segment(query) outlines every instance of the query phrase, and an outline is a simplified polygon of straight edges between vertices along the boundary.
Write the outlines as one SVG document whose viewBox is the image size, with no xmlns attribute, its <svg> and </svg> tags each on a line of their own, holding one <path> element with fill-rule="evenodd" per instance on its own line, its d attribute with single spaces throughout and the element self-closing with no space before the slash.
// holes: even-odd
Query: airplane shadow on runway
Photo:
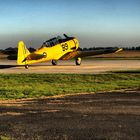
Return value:
<svg viewBox="0 0 140 140">
<path fill-rule="evenodd" d="M 15 67 L 20 67 L 17 65 L 0 65 L 0 69 L 5 69 Z"/>
<path fill-rule="evenodd" d="M 14 65 L 0 65 L 0 69 L 5 69 L 17 67 L 24 67 L 26 66 Z M 45 67 L 50 66 L 55 67 L 57 66 L 47 65 L 31 65 L 28 67 L 36 67 L 47 66 Z M 72 65 L 58 65 L 59 67 L 62 66 L 62 67 L 65 66 L 74 66 Z"/>
<path fill-rule="evenodd" d="M 3 64 L 5 65 L 0 65 L 0 69 L 5 69 L 17 67 L 26 67 L 23 65 L 7 65 Z M 30 67 L 45 66 L 48 66 L 46 65 L 30 65 Z"/>
</svg>

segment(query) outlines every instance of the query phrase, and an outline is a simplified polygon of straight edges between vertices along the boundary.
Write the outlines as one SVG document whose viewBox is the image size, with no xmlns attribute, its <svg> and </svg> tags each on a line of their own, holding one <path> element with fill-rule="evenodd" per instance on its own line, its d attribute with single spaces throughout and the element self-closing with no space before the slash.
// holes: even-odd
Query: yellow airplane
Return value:
<svg viewBox="0 0 140 140">
<path fill-rule="evenodd" d="M 30 53 L 23 41 L 20 41 L 18 44 L 18 54 L 17 61 L 18 65 L 24 65 L 27 70 L 30 64 L 51 60 L 52 61 L 52 65 L 57 65 L 57 61 L 60 60 L 66 60 L 70 59 L 75 58 L 75 63 L 76 65 L 80 65 L 81 63 L 81 58 L 83 57 L 97 55 L 102 54 L 113 53 L 121 51 L 123 49 L 115 48 L 103 49 L 99 50 L 83 51 L 79 50 L 79 41 L 74 37 L 68 37 L 65 33 L 64 36 L 66 38 L 61 38 L 60 36 L 56 37 L 44 42 L 42 46 L 39 49 L 32 53 Z"/>
</svg>

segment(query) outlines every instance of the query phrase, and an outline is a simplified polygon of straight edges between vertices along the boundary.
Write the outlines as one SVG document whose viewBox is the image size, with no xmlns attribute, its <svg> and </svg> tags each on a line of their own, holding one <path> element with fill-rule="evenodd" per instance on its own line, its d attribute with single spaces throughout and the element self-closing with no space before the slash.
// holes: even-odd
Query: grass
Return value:
<svg viewBox="0 0 140 140">
<path fill-rule="evenodd" d="M 11 140 L 11 138 L 3 136 L 0 136 L 0 140 Z"/>
<path fill-rule="evenodd" d="M 0 99 L 11 99 L 32 98 L 37 98 L 45 96 L 50 96 L 62 94 L 79 93 L 86 92 L 90 93 L 91 92 L 106 91 L 120 89 L 136 88 L 140 88 L 140 72 L 137 71 L 137 73 L 131 72 L 122 72 L 107 74 L 96 74 L 98 75 L 92 74 L 0 74 Z"/>
</svg>

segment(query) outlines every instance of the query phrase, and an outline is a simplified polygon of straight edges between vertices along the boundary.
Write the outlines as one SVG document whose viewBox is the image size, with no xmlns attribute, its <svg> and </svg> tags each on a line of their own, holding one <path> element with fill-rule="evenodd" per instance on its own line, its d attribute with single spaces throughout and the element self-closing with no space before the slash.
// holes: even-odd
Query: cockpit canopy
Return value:
<svg viewBox="0 0 140 140">
<path fill-rule="evenodd" d="M 56 45 L 60 43 L 62 43 L 74 38 L 75 37 L 68 37 L 68 36 L 64 34 L 65 38 L 63 38 L 60 36 L 55 37 L 44 42 L 42 46 L 43 47 L 51 47 Z"/>
</svg>

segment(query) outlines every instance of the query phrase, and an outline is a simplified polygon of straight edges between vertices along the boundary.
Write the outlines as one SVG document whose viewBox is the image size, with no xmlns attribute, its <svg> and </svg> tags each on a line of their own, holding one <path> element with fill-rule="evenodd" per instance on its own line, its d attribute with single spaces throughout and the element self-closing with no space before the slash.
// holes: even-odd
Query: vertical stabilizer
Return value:
<svg viewBox="0 0 140 140">
<path fill-rule="evenodd" d="M 27 57 L 30 53 L 28 49 L 27 50 L 26 46 L 23 41 L 19 41 L 18 46 L 18 50 L 17 61 L 18 65 L 27 65 L 27 61 L 26 60 Z"/>
</svg>

